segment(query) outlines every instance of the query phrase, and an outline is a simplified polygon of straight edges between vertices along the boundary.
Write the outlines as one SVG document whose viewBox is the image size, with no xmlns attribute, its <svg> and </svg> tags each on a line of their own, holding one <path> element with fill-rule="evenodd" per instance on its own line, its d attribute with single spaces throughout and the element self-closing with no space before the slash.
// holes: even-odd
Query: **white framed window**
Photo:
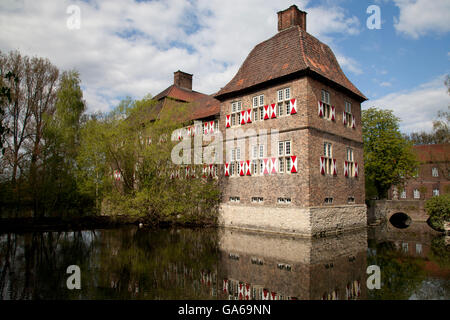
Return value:
<svg viewBox="0 0 450 320">
<path fill-rule="evenodd" d="M 277 160 L 279 160 L 279 173 L 284 173 L 284 163 L 285 165 L 284 159 L 286 158 L 282 157 L 281 157 Z"/>
<path fill-rule="evenodd" d="M 285 101 L 284 100 L 283 90 L 278 90 L 277 95 L 278 99 L 278 103 L 279 102 Z"/>
<path fill-rule="evenodd" d="M 325 197 L 324 203 L 327 204 L 332 204 L 333 202 L 333 198 L 331 197 L 327 197 L 326 199 Z"/>
<path fill-rule="evenodd" d="M 345 110 L 344 114 L 346 121 L 346 125 L 347 127 L 351 127 L 352 125 L 352 107 L 350 102 L 346 101 L 345 102 Z"/>
<path fill-rule="evenodd" d="M 325 173 L 328 174 L 333 174 L 333 169 L 332 152 L 333 152 L 332 148 L 332 144 L 328 142 L 324 142 L 324 153 L 325 169 Z"/>
<path fill-rule="evenodd" d="M 291 156 L 291 143 L 290 139 L 285 141 L 279 141 L 278 144 L 278 152 L 279 160 L 278 158 L 279 164 L 279 173 L 290 173 L 291 161 L 290 154 Z"/>
<path fill-rule="evenodd" d="M 346 158 L 348 166 L 348 173 L 349 177 L 353 177 L 355 173 L 355 167 L 353 153 L 353 149 L 349 147 L 347 147 L 347 156 Z"/>
<path fill-rule="evenodd" d="M 324 90 L 322 90 L 321 93 L 321 100 L 323 104 L 324 118 L 330 120 L 331 120 L 331 110 L 330 99 L 330 95 L 328 91 Z"/>
<path fill-rule="evenodd" d="M 252 159 L 257 159 L 258 157 L 258 146 L 256 145 L 252 145 Z"/>
<path fill-rule="evenodd" d="M 291 114 L 290 113 L 290 104 L 289 99 L 290 101 L 291 95 L 290 88 L 284 88 L 277 91 L 277 98 L 278 106 L 277 104 L 278 112 L 278 116 L 282 116 Z"/>
<path fill-rule="evenodd" d="M 257 107 L 258 105 L 258 97 L 256 96 L 254 97 L 253 98 L 253 107 Z"/>
<path fill-rule="evenodd" d="M 242 106 L 242 102 L 240 101 L 235 101 L 231 103 L 231 126 L 235 126 L 240 125 L 241 117 Z"/>
<path fill-rule="evenodd" d="M 253 114 L 253 121 L 263 120 L 263 115 L 264 95 L 257 95 L 252 98 Z"/>
<path fill-rule="evenodd" d="M 400 195 L 400 198 L 405 199 L 406 199 L 406 190 L 403 190 Z"/>
<path fill-rule="evenodd" d="M 258 171 L 258 161 L 256 160 L 252 160 L 252 173 L 255 175 L 257 175 Z"/>
<path fill-rule="evenodd" d="M 236 150 L 236 161 L 240 161 L 241 159 L 240 155 L 241 157 L 240 147 L 237 147 Z"/>
<path fill-rule="evenodd" d="M 439 196 L 439 189 L 435 188 L 434 190 L 433 188 L 433 196 Z"/>
<path fill-rule="evenodd" d="M 437 177 L 439 176 L 438 172 L 438 168 L 437 167 L 433 167 L 432 170 L 432 175 L 433 177 Z"/>
<path fill-rule="evenodd" d="M 420 191 L 418 189 L 414 189 L 413 194 L 414 199 L 420 199 Z"/>
<path fill-rule="evenodd" d="M 252 197 L 251 199 L 252 203 L 262 203 L 263 201 L 263 197 Z"/>
<path fill-rule="evenodd" d="M 280 204 L 290 204 L 291 202 L 291 198 L 287 197 L 281 197 L 277 198 L 277 203 Z"/>
<path fill-rule="evenodd" d="M 262 158 L 264 157 L 264 145 L 259 145 L 259 157 Z"/>
<path fill-rule="evenodd" d="M 285 88 L 285 94 L 284 96 L 285 100 L 289 100 L 290 98 L 290 88 Z"/>
<path fill-rule="evenodd" d="M 263 160 L 259 160 L 260 175 L 263 175 L 264 171 L 263 168 L 264 170 L 264 162 Z"/>
</svg>

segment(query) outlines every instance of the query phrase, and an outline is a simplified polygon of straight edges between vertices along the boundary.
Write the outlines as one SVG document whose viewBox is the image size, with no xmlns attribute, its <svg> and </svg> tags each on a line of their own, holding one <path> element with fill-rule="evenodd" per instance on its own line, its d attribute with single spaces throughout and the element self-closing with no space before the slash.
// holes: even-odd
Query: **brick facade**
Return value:
<svg viewBox="0 0 450 320">
<path fill-rule="evenodd" d="M 441 144 L 439 145 L 433 145 L 415 146 L 414 150 L 420 162 L 419 169 L 416 177 L 407 180 L 404 186 L 391 187 L 388 194 L 388 199 L 409 200 L 427 200 L 434 196 L 450 193 L 450 144 Z"/>
</svg>

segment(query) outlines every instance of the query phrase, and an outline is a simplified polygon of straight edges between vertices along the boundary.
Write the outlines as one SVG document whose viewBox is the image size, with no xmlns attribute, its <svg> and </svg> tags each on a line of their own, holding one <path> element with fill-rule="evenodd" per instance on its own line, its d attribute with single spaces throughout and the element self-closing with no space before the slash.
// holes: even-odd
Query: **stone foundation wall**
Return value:
<svg viewBox="0 0 450 320">
<path fill-rule="evenodd" d="M 281 233 L 310 237 L 321 234 L 322 235 L 340 233 L 344 231 L 359 229 L 367 227 L 366 205 L 350 205 L 323 207 L 300 208 L 296 207 L 285 208 L 273 207 L 262 207 L 256 208 L 243 205 L 232 205 L 222 204 L 219 216 L 219 225 L 224 227 Z"/>
</svg>

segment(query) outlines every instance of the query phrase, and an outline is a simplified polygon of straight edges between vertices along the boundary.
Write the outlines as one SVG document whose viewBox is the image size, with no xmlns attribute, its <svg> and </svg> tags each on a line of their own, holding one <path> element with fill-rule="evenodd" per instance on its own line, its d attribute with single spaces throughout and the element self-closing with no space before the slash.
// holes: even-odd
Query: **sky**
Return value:
<svg viewBox="0 0 450 320">
<path fill-rule="evenodd" d="M 307 31 L 331 47 L 347 77 L 370 99 L 362 104 L 362 108 L 376 107 L 393 110 L 395 115 L 401 119 L 400 128 L 405 133 L 422 130 L 430 131 L 438 110 L 447 111 L 450 101 L 444 82 L 446 75 L 450 73 L 450 0 L 303 0 L 299 1 L 289 0 L 266 1 L 256 0 L 166 0 L 162 1 L 100 0 L 71 1 L 63 0 L 0 0 L 0 50 L 4 53 L 18 49 L 23 55 L 45 57 L 62 70 L 76 69 L 80 72 L 83 92 L 89 112 L 112 110 L 125 96 L 139 99 L 150 93 L 154 96 L 173 83 L 173 72 L 180 70 L 193 74 L 193 89 L 208 94 L 216 93 L 231 80 L 253 47 L 277 33 L 277 12 L 294 4 L 307 13 Z"/>
</svg>

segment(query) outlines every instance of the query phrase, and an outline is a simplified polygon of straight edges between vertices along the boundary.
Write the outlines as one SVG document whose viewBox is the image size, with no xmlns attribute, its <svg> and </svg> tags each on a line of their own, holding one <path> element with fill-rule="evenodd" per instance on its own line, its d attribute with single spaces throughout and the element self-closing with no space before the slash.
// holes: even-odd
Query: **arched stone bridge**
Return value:
<svg viewBox="0 0 450 320">
<path fill-rule="evenodd" d="M 429 217 L 425 211 L 424 206 L 425 200 L 374 200 L 376 201 L 371 201 L 370 206 L 368 209 L 368 223 L 371 224 L 382 221 L 389 221 L 391 217 L 399 213 L 405 214 L 410 218 L 410 223 L 419 222 L 426 222 Z M 401 218 L 399 214 L 398 216 Z"/>
</svg>

